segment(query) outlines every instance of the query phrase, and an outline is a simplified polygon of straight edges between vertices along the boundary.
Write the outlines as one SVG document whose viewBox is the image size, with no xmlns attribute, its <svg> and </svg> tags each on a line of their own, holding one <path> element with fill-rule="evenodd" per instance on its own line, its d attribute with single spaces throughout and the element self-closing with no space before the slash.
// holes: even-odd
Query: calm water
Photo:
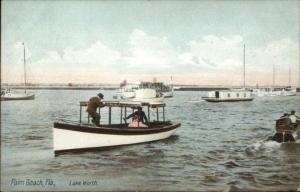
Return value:
<svg viewBox="0 0 300 192">
<path fill-rule="evenodd" d="M 86 100 L 97 93 L 97 91 L 57 90 L 41 90 L 36 92 L 36 99 L 32 101 L 17 101 L 1 102 L 1 190 L 67 190 L 72 191 L 95 190 L 99 191 L 134 190 L 156 190 L 215 191 L 221 191 L 231 186 L 246 190 L 261 190 L 265 191 L 278 190 L 296 190 L 300 183 L 300 143 L 286 144 L 281 145 L 274 142 L 265 142 L 266 138 L 274 133 L 274 120 L 284 112 L 288 112 L 293 109 L 300 113 L 300 96 L 290 97 L 279 97 L 257 98 L 251 102 L 227 103 L 208 103 L 200 99 L 204 92 L 175 92 L 176 96 L 166 100 L 167 106 L 167 119 L 180 122 L 182 125 L 175 135 L 168 139 L 157 142 L 120 147 L 111 150 L 62 155 L 54 158 L 52 147 L 52 125 L 54 121 L 63 120 L 78 121 L 79 113 L 78 101 Z M 112 99 L 113 91 L 104 91 L 105 99 Z M 35 185 L 26 184 L 26 179 L 35 180 Z M 116 121 L 119 120 L 119 111 L 115 111 Z M 92 181 L 87 185 L 83 185 L 83 181 Z M 101 121 L 106 121 L 106 114 Z"/>
</svg>

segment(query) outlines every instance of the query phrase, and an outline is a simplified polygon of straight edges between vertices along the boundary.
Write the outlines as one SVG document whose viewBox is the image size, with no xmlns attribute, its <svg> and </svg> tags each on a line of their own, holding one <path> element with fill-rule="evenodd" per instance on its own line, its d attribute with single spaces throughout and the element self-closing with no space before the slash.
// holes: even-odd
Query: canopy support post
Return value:
<svg viewBox="0 0 300 192">
<path fill-rule="evenodd" d="M 156 107 L 157 113 L 157 122 L 159 122 L 159 118 L 158 107 Z"/>
<path fill-rule="evenodd" d="M 165 107 L 163 107 L 163 122 L 165 122 Z"/>
<path fill-rule="evenodd" d="M 111 107 L 109 107 L 109 125 L 111 125 Z"/>
<path fill-rule="evenodd" d="M 120 120 L 120 124 L 122 124 L 122 120 L 123 112 L 123 107 L 121 107 L 121 111 Z"/>
<path fill-rule="evenodd" d="M 100 106 L 98 110 L 100 118 L 99 123 L 100 125 L 101 117 L 100 108 Z"/>
<path fill-rule="evenodd" d="M 82 106 L 80 104 L 80 117 L 79 122 L 81 125 L 82 119 Z"/>
<path fill-rule="evenodd" d="M 148 104 L 148 109 L 147 107 L 148 113 L 148 120 L 150 123 L 150 106 Z"/>
</svg>

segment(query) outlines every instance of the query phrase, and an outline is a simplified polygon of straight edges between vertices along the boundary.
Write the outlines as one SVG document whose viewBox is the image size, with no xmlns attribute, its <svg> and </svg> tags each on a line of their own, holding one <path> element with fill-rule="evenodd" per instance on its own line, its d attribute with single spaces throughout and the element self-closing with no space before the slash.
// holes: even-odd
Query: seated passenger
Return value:
<svg viewBox="0 0 300 192">
<path fill-rule="evenodd" d="M 129 127 L 149 127 L 146 125 L 148 122 L 147 118 L 144 112 L 143 110 L 142 112 L 142 107 L 138 107 L 138 110 L 135 112 L 126 117 L 126 119 L 124 120 L 131 118 L 132 116 L 132 123 L 129 124 Z"/>
<path fill-rule="evenodd" d="M 139 120 L 137 116 L 136 116 L 132 118 L 132 122 L 130 123 L 129 123 L 128 127 L 134 128 L 132 127 L 136 128 L 143 127 L 148 127 L 148 126 L 141 122 Z"/>
</svg>

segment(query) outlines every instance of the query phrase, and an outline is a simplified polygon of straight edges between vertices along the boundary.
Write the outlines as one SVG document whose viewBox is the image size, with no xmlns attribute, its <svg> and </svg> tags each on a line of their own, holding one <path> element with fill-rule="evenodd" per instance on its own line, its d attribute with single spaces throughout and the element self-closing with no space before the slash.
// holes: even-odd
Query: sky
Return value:
<svg viewBox="0 0 300 192">
<path fill-rule="evenodd" d="M 291 73 L 291 85 L 299 86 L 300 81 L 299 42 L 300 1 L 293 0 L 261 1 L 162 1 L 83 1 L 77 0 L 47 1 L 3 0 L 1 4 L 1 83 L 18 83 L 23 81 L 23 41 L 25 45 L 28 81 L 32 83 L 119 83 L 125 79 L 129 82 L 144 81 L 149 81 L 155 78 L 159 81 L 168 81 L 172 78 L 173 83 L 178 84 L 213 85 L 243 85 L 243 52 L 245 43 L 246 85 L 272 85 L 274 68 L 276 85 L 289 85 L 289 69 Z"/>
</svg>

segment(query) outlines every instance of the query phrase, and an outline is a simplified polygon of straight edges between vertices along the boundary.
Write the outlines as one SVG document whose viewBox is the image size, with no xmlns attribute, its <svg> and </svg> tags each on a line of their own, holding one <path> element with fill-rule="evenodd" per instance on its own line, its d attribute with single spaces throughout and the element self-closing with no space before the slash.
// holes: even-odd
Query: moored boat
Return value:
<svg viewBox="0 0 300 192">
<path fill-rule="evenodd" d="M 243 71 L 244 71 L 243 76 L 243 88 L 237 89 L 224 90 L 220 91 L 219 90 L 213 91 L 208 92 L 208 96 L 207 97 L 203 97 L 201 98 L 209 102 L 228 102 L 247 101 L 251 101 L 254 99 L 251 92 L 247 90 L 246 91 L 245 72 L 245 46 L 244 44 L 244 48 L 243 63 L 244 64 Z"/>
<path fill-rule="evenodd" d="M 284 88 L 283 89 L 281 95 L 286 96 L 296 96 L 297 94 L 296 88 L 294 87 L 289 86 Z"/>
<path fill-rule="evenodd" d="M 248 101 L 252 101 L 253 99 L 252 95 L 250 91 L 242 90 L 244 89 L 236 90 L 232 89 L 232 90 L 212 91 L 208 92 L 208 96 L 207 97 L 203 97 L 201 98 L 209 102 L 229 102 Z"/>
<path fill-rule="evenodd" d="M 255 96 L 262 97 L 269 96 L 273 97 L 271 96 L 280 96 L 282 93 L 282 91 L 277 89 L 277 90 L 273 88 L 255 88 L 257 89 L 252 89 L 252 94 Z"/>
<path fill-rule="evenodd" d="M 135 91 L 140 88 L 139 87 L 137 84 L 132 84 L 126 85 L 126 84 L 122 86 L 118 92 L 118 95 L 120 95 L 120 98 L 124 99 L 133 98 L 135 97 Z"/>
<path fill-rule="evenodd" d="M 140 89 L 153 89 L 157 92 L 156 93 L 160 94 L 165 98 L 173 97 L 174 96 L 174 92 L 173 87 L 171 84 L 167 84 L 162 82 L 156 82 L 156 80 L 155 78 L 153 82 L 141 82 L 139 86 Z"/>
<path fill-rule="evenodd" d="M 277 96 L 293 96 L 297 95 L 296 88 L 295 88 L 288 86 L 289 87 L 281 88 L 260 88 L 252 89 L 252 94 L 259 97 L 272 96 L 270 97 Z"/>
<path fill-rule="evenodd" d="M 62 153 L 70 151 L 84 151 L 92 149 L 98 149 L 116 146 L 134 144 L 154 141 L 167 138 L 174 134 L 178 127 L 180 127 L 180 123 L 176 123 L 165 120 L 165 103 L 154 104 L 137 102 L 130 102 L 109 101 L 103 102 L 104 106 L 108 108 L 108 124 L 102 124 L 98 127 L 94 126 L 89 123 L 89 118 L 87 123 L 83 123 L 81 120 L 82 113 L 81 112 L 83 107 L 87 106 L 88 102 L 80 102 L 80 118 L 79 123 L 75 123 L 55 122 L 53 128 L 53 134 L 54 152 L 56 155 Z M 139 107 L 147 108 L 148 119 L 149 123 L 148 127 L 128 127 L 128 124 L 122 118 L 127 116 L 127 110 L 132 109 L 132 112 Z M 112 108 L 118 108 L 120 111 L 120 123 L 112 123 Z M 156 109 L 156 120 L 151 122 L 150 119 L 150 109 Z M 162 109 L 162 118 L 160 121 L 159 109 Z"/>
<path fill-rule="evenodd" d="M 11 92 L 10 90 L 6 90 L 1 92 L 1 101 L 18 100 L 33 100 L 35 96 L 33 95 L 35 94 L 26 93 L 28 92 L 23 93 L 15 92 Z"/>
<path fill-rule="evenodd" d="M 156 103 L 160 103 L 164 102 L 164 96 L 161 94 L 157 93 L 155 89 L 145 88 L 141 89 L 139 89 L 135 91 L 135 97 L 131 100 L 134 101 L 141 102 Z"/>
<path fill-rule="evenodd" d="M 22 44 L 24 48 L 23 56 L 24 68 L 24 93 L 16 92 L 12 92 L 11 89 L 9 89 L 1 90 L 1 101 L 18 100 L 33 100 L 35 98 L 34 94 L 30 93 L 28 93 L 26 88 L 27 84 L 26 66 L 25 48 L 25 44 L 23 42 Z"/>
</svg>

